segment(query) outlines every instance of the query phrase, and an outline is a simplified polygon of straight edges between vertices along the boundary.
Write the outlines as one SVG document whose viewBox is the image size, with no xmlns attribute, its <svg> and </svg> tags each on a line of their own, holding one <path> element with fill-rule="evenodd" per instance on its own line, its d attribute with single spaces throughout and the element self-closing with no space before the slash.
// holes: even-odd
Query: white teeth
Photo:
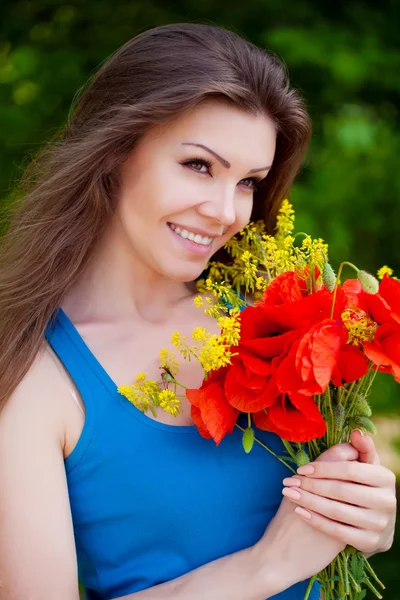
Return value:
<svg viewBox="0 0 400 600">
<path fill-rule="evenodd" d="M 207 246 L 211 244 L 213 238 L 209 237 L 204 237 L 199 234 L 196 234 L 185 229 L 181 229 L 173 224 L 168 224 L 172 230 L 177 234 L 184 239 L 188 239 L 198 244 Z"/>
</svg>

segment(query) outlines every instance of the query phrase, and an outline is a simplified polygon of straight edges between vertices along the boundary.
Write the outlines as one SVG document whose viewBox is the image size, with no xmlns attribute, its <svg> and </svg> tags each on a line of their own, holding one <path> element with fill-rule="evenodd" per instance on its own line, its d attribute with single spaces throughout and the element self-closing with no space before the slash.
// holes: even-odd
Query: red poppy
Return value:
<svg viewBox="0 0 400 600">
<path fill-rule="evenodd" d="M 400 384 L 400 327 L 395 323 L 385 323 L 379 326 L 375 334 L 373 342 L 368 342 L 364 344 L 364 351 L 367 357 L 377 366 L 379 371 L 392 374 L 395 380 Z"/>
<path fill-rule="evenodd" d="M 204 380 L 199 389 L 190 389 L 186 390 L 186 396 L 191 404 L 191 416 L 201 435 L 206 438 L 213 438 L 218 446 L 225 435 L 232 432 L 236 422 L 239 412 L 230 405 L 226 399 L 223 386 L 228 367 L 225 367 L 210 373 L 208 379 Z"/>
<path fill-rule="evenodd" d="M 343 287 L 353 307 L 359 308 L 368 314 L 376 323 L 380 324 L 394 322 L 400 324 L 400 282 L 385 275 L 380 284 L 378 294 L 370 294 L 364 291 L 359 280 L 350 279 L 344 282 Z"/>
<path fill-rule="evenodd" d="M 336 365 L 333 370 L 332 375 L 332 384 L 338 387 L 351 382 L 356 381 L 366 375 L 368 371 L 368 362 L 363 351 L 353 345 L 346 344 L 341 347 L 338 357 Z"/>
<path fill-rule="evenodd" d="M 304 442 L 321 437 L 326 434 L 326 424 L 317 406 L 312 397 L 301 394 L 293 394 L 290 396 L 278 393 L 277 401 L 272 407 L 254 414 L 253 415 L 254 424 L 260 429 L 275 433 L 285 440 L 293 442 Z"/>
</svg>

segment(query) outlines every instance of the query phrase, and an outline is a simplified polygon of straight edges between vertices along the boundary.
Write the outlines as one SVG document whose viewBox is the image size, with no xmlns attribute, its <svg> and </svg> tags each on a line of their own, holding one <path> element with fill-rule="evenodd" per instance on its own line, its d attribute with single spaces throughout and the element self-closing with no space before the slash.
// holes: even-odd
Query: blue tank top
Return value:
<svg viewBox="0 0 400 600">
<path fill-rule="evenodd" d="M 86 408 L 85 424 L 77 444 L 65 461 L 65 466 L 77 554 L 79 578 L 85 589 L 87 600 L 108 600 L 136 592 L 176 578 L 207 563 L 255 544 L 261 537 L 281 502 L 282 479 L 291 472 L 257 443 L 248 455 L 242 450 L 241 431 L 237 428 L 217 447 L 213 441 L 202 438 L 195 427 L 162 424 L 142 413 L 117 391 L 117 386 L 98 361 L 65 313 L 61 309 L 55 321 L 46 333 L 47 339 L 77 386 Z M 281 600 L 303 600 L 308 581 L 303 581 L 273 597 Z M 283 444 L 275 434 L 256 430 L 256 436 L 278 454 L 284 454 Z M 315 583 L 309 600 L 319 600 L 319 586 Z"/>
</svg>

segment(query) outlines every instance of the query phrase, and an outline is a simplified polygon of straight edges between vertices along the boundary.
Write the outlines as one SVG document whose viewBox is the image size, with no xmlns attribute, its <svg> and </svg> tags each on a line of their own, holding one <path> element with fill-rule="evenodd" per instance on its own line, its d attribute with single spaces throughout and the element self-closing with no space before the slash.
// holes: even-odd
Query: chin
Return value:
<svg viewBox="0 0 400 600">
<path fill-rule="evenodd" d="M 174 281 L 183 283 L 194 282 L 199 278 L 205 269 L 206 263 L 199 267 L 190 266 L 186 268 L 182 267 L 180 268 L 178 267 L 174 270 L 168 269 L 162 270 L 163 275 L 167 278 Z"/>
</svg>

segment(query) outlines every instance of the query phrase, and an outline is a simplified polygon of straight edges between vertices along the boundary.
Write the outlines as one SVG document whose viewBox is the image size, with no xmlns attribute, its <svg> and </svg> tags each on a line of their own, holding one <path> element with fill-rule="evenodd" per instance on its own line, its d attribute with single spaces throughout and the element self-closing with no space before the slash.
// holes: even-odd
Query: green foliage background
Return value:
<svg viewBox="0 0 400 600">
<path fill-rule="evenodd" d="M 297 229 L 325 239 L 330 245 L 331 262 L 336 269 L 341 260 L 348 260 L 374 273 L 386 263 L 400 276 L 400 132 L 399 128 L 400 70 L 400 3 L 396 0 L 337 0 L 334 4 L 323 0 L 253 0 L 224 2 L 183 0 L 79 0 L 65 4 L 54 0 L 2 0 L 3 15 L 0 34 L 0 194 L 3 204 L 7 204 L 12 188 L 29 156 L 65 122 L 73 97 L 96 67 L 124 42 L 143 29 L 171 22 L 197 21 L 219 25 L 235 30 L 256 44 L 278 53 L 287 63 L 292 82 L 305 95 L 314 124 L 314 134 L 306 164 L 293 189 L 292 199 L 297 213 Z M 391 378 L 380 375 L 372 397 L 373 411 L 394 416 L 400 414 L 399 390 Z M 393 578 L 393 588 L 384 597 L 396 600 L 400 597 L 394 582 L 397 573 L 392 568 L 384 578 Z M 388 565 L 398 549 L 374 560 Z"/>
</svg>

